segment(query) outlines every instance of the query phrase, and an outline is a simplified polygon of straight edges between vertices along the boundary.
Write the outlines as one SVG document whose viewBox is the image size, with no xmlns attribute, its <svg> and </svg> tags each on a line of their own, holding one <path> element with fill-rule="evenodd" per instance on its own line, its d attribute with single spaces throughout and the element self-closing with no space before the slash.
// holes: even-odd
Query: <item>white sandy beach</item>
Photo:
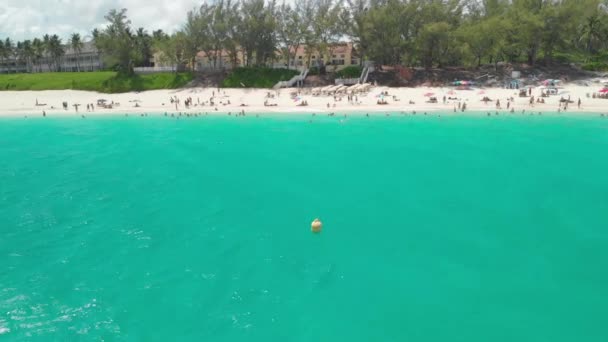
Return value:
<svg viewBox="0 0 608 342">
<path fill-rule="evenodd" d="M 535 103 L 533 107 L 529 105 L 530 97 L 519 97 L 519 90 L 496 88 L 477 88 L 470 90 L 456 90 L 452 88 L 402 88 L 374 87 L 366 94 L 357 94 L 357 103 L 349 103 L 346 94 L 335 100 L 333 95 L 314 96 L 304 90 L 297 98 L 293 98 L 294 89 L 282 89 L 278 92 L 266 89 L 222 89 L 218 92 L 217 88 L 188 88 L 176 90 L 162 90 L 137 93 L 103 94 L 92 92 L 67 90 L 55 91 L 0 91 L 0 116 L 41 116 L 44 110 L 47 117 L 136 113 L 234 113 L 243 111 L 247 113 L 315 113 L 320 114 L 356 112 L 364 113 L 385 112 L 439 111 L 460 115 L 461 111 L 453 112 L 459 103 L 466 103 L 467 112 L 497 112 L 496 100 L 500 100 L 501 108 L 499 112 L 506 113 L 512 108 L 517 112 L 557 112 L 561 96 L 574 102 L 568 105 L 568 112 L 608 113 L 608 99 L 594 99 L 587 96 L 600 90 L 601 85 L 585 86 L 565 84 L 558 94 L 544 98 L 545 104 Z M 98 108 L 97 103 L 98 99 L 105 99 L 110 103 L 119 103 L 111 109 Z M 389 103 L 385 105 L 378 105 L 379 95 L 384 92 L 388 92 L 388 96 L 382 96 Z M 194 103 L 188 110 L 184 105 L 184 101 L 190 97 Z M 538 98 L 541 93 L 541 88 L 533 88 L 532 95 Z M 437 98 L 438 103 L 427 103 L 430 93 Z M 177 108 L 169 99 L 177 97 L 181 101 Z M 95 104 L 94 111 L 87 112 L 86 104 Z M 455 99 L 443 104 L 443 96 Z M 486 103 L 481 100 L 485 95 L 493 101 Z M 508 98 L 515 99 L 507 110 Z M 68 110 L 64 110 L 62 104 L 65 100 L 68 104 Z M 274 98 L 265 99 L 268 93 L 275 94 Z M 77 114 L 73 104 L 81 104 Z M 579 97 L 582 102 L 581 108 L 576 108 Z M 307 102 L 308 106 L 297 106 L 303 101 Z M 264 106 L 264 101 L 277 106 Z M 213 96 L 214 106 L 208 103 Z"/>
</svg>

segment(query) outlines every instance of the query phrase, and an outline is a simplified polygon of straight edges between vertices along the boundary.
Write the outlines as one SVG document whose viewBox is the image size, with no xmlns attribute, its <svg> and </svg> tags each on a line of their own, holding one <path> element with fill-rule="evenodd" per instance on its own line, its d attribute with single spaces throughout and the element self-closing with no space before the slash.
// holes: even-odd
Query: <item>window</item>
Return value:
<svg viewBox="0 0 608 342">
<path fill-rule="evenodd" d="M 346 55 L 342 54 L 341 53 L 340 58 L 344 59 L 342 58 L 345 58 L 345 56 Z"/>
<path fill-rule="evenodd" d="M 315 57 L 314 55 L 310 58 L 315 59 L 316 59 L 316 55 Z"/>
<path fill-rule="evenodd" d="M 301 60 L 302 60 L 302 56 L 298 56 L 298 59 Z"/>
<path fill-rule="evenodd" d="M 337 58 L 337 55 L 333 55 L 332 58 Z"/>
</svg>

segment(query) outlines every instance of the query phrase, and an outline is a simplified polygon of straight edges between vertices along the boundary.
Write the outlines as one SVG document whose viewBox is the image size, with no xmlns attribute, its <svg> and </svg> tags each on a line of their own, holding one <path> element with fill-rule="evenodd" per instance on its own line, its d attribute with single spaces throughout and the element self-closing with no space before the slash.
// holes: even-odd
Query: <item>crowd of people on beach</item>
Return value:
<svg viewBox="0 0 608 342">
<path fill-rule="evenodd" d="M 569 91 L 560 91 L 559 94 L 567 94 L 557 98 L 556 93 L 548 92 L 546 87 L 539 87 L 533 92 L 533 87 L 526 86 L 519 89 L 522 97 L 528 97 L 525 101 L 520 100 L 516 102 L 513 96 L 517 96 L 517 92 L 508 97 L 498 99 L 494 97 L 499 93 L 493 93 L 494 100 L 485 94 L 480 100 L 487 106 L 494 104 L 497 116 L 506 106 L 506 110 L 511 113 L 515 112 L 515 106 L 526 106 L 530 108 L 539 107 L 544 108 L 548 103 L 551 108 L 557 101 L 558 107 L 558 112 L 568 111 L 574 103 L 578 109 L 582 109 L 582 102 L 580 98 L 575 101 L 568 95 Z M 207 100 L 203 100 L 195 95 L 181 98 L 174 94 L 169 97 L 169 101 L 174 109 L 174 115 L 180 117 L 179 113 L 186 111 L 192 112 L 195 107 L 210 107 L 211 111 L 219 112 L 218 107 L 231 105 L 230 97 L 218 90 L 213 92 Z M 423 95 L 429 99 L 425 103 L 438 104 L 441 99 L 445 109 L 453 109 L 453 112 L 465 112 L 471 107 L 477 111 L 480 107 L 470 102 L 469 93 L 443 90 L 446 93 L 439 98 L 432 93 L 433 89 L 428 89 L 432 92 Z M 325 95 L 328 100 L 326 106 L 328 113 L 331 108 L 345 108 L 343 104 L 355 105 L 362 104 L 360 97 L 367 97 L 368 93 L 347 92 L 343 93 L 329 93 Z M 389 94 L 389 90 L 383 89 L 372 98 L 365 99 L 367 105 L 375 105 L 395 107 L 398 105 L 399 98 L 393 94 Z M 86 106 L 86 112 L 93 112 L 97 110 L 113 109 L 119 104 L 99 99 L 97 105 L 93 103 L 81 104 L 69 104 L 65 100 L 62 105 L 65 112 L 74 106 L 74 111 L 78 113 L 80 106 Z M 290 94 L 295 103 L 291 106 L 302 107 L 308 107 L 310 98 L 302 95 L 307 93 L 307 89 L 294 89 Z M 278 104 L 275 99 L 279 96 L 279 90 L 271 92 L 266 92 L 263 103 L 264 107 L 272 107 L 285 106 L 287 110 L 290 107 L 283 102 Z M 602 93 L 587 94 L 587 98 L 608 98 L 608 92 Z M 139 105 L 142 101 L 138 99 L 128 101 L 135 103 L 134 108 L 143 108 Z M 486 93 L 486 89 L 479 89 L 479 95 Z M 406 104 L 415 105 L 414 100 L 408 100 Z M 247 107 L 242 98 L 240 107 Z M 441 110 L 441 106 L 431 107 L 435 110 Z M 43 112 L 43 116 L 47 115 L 48 106 Z M 36 98 L 36 106 L 42 106 Z M 548 98 L 555 96 L 553 102 Z M 150 99 L 144 99 L 148 104 Z M 56 109 L 51 105 L 49 109 Z M 520 107 L 520 112 L 525 113 Z M 240 116 L 244 111 L 235 116 Z M 99 101 L 105 101 L 101 105 Z"/>
</svg>

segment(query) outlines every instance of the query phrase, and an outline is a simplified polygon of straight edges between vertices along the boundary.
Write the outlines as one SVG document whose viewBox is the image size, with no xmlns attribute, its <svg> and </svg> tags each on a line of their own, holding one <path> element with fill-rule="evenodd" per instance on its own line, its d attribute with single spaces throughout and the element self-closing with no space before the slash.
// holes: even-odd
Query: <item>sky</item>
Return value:
<svg viewBox="0 0 608 342">
<path fill-rule="evenodd" d="M 171 33 L 182 26 L 186 19 L 186 13 L 203 3 L 203 0 L 0 0 L 0 39 L 10 38 L 15 41 L 40 37 L 46 34 L 56 34 L 66 41 L 72 33 L 79 33 L 86 40 L 90 39 L 90 33 L 94 28 L 103 26 L 105 22 L 104 16 L 109 10 L 114 8 L 119 9 L 124 8 L 128 9 L 127 15 L 131 21 L 134 28 L 143 27 L 149 32 L 158 29 Z"/>
</svg>

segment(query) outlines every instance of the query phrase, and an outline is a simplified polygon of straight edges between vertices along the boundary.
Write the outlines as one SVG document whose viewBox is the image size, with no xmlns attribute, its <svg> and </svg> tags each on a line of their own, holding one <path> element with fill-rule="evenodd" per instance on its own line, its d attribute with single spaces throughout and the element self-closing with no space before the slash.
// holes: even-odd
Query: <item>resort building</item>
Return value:
<svg viewBox="0 0 608 342">
<path fill-rule="evenodd" d="M 210 70 L 217 69 L 230 69 L 234 66 L 238 67 L 243 66 L 243 62 L 245 59 L 244 53 L 240 48 L 236 52 L 236 56 L 232 56 L 232 53 L 225 49 L 220 51 L 217 54 L 213 51 L 208 55 L 206 51 L 201 51 L 197 53 L 195 61 L 195 70 L 200 71 Z M 235 61 L 233 57 L 237 57 Z"/>
<path fill-rule="evenodd" d="M 352 42 L 332 44 L 327 53 L 323 54 L 319 53 L 316 49 L 312 49 L 305 46 L 300 46 L 295 52 L 295 57 L 293 50 L 288 64 L 286 57 L 279 51 L 276 52 L 276 57 L 270 66 L 274 68 L 285 68 L 298 69 L 304 67 L 319 67 L 324 66 L 328 72 L 337 71 L 342 69 L 348 66 L 360 64 L 360 59 Z M 227 69 L 244 66 L 246 59 L 245 53 L 242 49 L 238 49 L 234 57 L 230 51 L 223 49 L 216 54 L 215 51 L 201 51 L 197 53 L 195 60 L 194 70 L 201 72 L 210 70 Z M 153 61 L 151 63 L 155 69 L 161 69 L 175 66 L 168 64 L 162 57 L 162 53 L 154 53 Z"/>
<path fill-rule="evenodd" d="M 346 42 L 344 43 L 338 43 L 331 45 L 326 53 L 322 53 L 315 49 L 311 49 L 306 46 L 301 46 L 296 50 L 294 54 L 292 49 L 292 55 L 289 63 L 289 67 L 302 67 L 300 66 L 317 67 L 326 66 L 327 71 L 338 71 L 348 66 L 360 64 L 360 60 L 352 42 Z M 286 66 L 288 62 L 283 57 L 282 61 Z"/>
<path fill-rule="evenodd" d="M 101 55 L 92 42 L 85 42 L 83 46 L 79 52 L 74 51 L 70 45 L 64 45 L 65 54 L 59 58 L 58 63 L 52 58 L 46 55 L 38 60 L 27 62 L 26 60 L 13 57 L 0 60 L 0 73 L 32 73 L 56 71 L 66 72 L 89 71 L 95 71 L 103 69 L 103 63 Z"/>
</svg>

